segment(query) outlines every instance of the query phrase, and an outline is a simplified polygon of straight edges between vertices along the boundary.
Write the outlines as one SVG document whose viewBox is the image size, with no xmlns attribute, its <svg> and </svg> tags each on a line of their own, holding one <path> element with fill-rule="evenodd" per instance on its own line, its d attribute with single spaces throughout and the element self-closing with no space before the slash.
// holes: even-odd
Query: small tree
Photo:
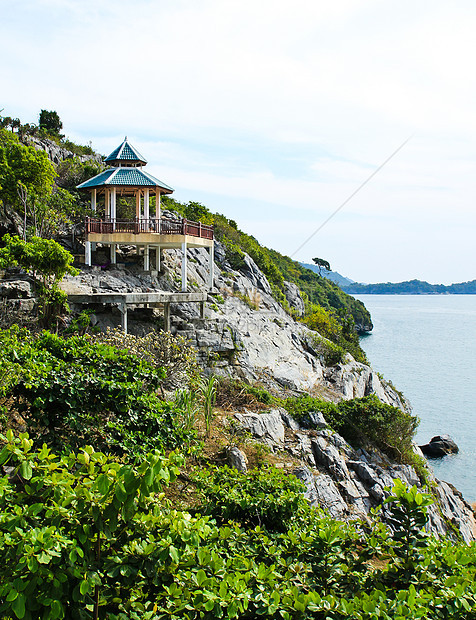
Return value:
<svg viewBox="0 0 476 620">
<path fill-rule="evenodd" d="M 63 127 L 63 125 L 57 112 L 53 111 L 41 110 L 39 117 L 39 124 L 40 130 L 44 130 L 46 133 L 60 137 L 62 137 L 60 133 Z"/>
<path fill-rule="evenodd" d="M 80 272 L 72 266 L 73 256 L 55 241 L 37 237 L 33 237 L 31 241 L 26 241 L 17 236 L 7 234 L 3 238 L 5 245 L 0 251 L 0 267 L 19 266 L 32 274 L 35 278 L 39 277 L 40 284 L 39 313 L 43 322 L 47 323 L 61 313 L 68 310 L 66 294 L 58 288 L 59 283 L 66 274 L 76 275 Z"/>
<path fill-rule="evenodd" d="M 321 269 L 323 268 L 327 270 L 327 271 L 331 271 L 331 267 L 329 262 L 323 259 L 319 258 L 312 258 L 313 262 L 318 266 L 319 271 L 319 275 L 322 276 Z"/>
</svg>

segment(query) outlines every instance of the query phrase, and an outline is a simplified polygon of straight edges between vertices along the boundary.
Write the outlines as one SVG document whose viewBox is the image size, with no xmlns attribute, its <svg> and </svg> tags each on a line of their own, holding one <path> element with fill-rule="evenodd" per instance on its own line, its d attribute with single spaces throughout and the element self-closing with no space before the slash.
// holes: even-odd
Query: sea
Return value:
<svg viewBox="0 0 476 620">
<path fill-rule="evenodd" d="M 402 391 L 412 405 L 413 411 L 421 420 L 416 436 L 416 442 L 420 445 L 426 443 L 435 435 L 449 434 L 459 446 L 459 454 L 429 460 L 437 478 L 451 483 L 460 491 L 468 502 L 476 502 L 476 295 L 357 295 L 371 313 L 374 330 L 361 338 L 361 344 L 373 368 L 393 383 L 398 390 Z"/>
</svg>

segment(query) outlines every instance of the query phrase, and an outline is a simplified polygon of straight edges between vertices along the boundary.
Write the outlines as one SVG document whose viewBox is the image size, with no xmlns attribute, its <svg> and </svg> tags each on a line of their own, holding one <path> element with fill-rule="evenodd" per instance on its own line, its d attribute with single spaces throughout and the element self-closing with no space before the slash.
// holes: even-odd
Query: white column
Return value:
<svg viewBox="0 0 476 620">
<path fill-rule="evenodd" d="M 121 313 L 121 326 L 124 333 L 127 334 L 128 329 L 127 320 L 127 305 L 125 302 L 121 302 L 118 307 Z"/>
<path fill-rule="evenodd" d="M 150 189 L 146 188 L 144 194 L 144 219 L 148 220 L 150 217 L 150 213 L 149 202 L 150 204 L 149 197 L 149 190 Z"/>
<path fill-rule="evenodd" d="M 150 265 L 149 256 L 149 245 L 146 244 L 144 247 L 144 271 L 149 271 L 149 263 Z"/>
<path fill-rule="evenodd" d="M 160 218 L 162 217 L 160 199 L 160 190 L 157 186 L 155 189 L 155 216 L 159 221 L 159 226 L 157 230 L 158 234 L 162 234 L 162 226 L 160 222 Z"/>
<path fill-rule="evenodd" d="M 107 187 L 105 190 L 105 216 L 106 218 L 110 217 L 110 191 Z"/>
<path fill-rule="evenodd" d="M 117 260 L 116 255 L 116 248 L 117 248 L 116 244 L 111 244 L 110 248 L 110 259 L 112 264 L 116 264 Z"/>
<path fill-rule="evenodd" d="M 209 290 L 213 290 L 214 278 L 214 245 L 213 245 L 209 247 Z"/>
<path fill-rule="evenodd" d="M 116 189 L 117 188 L 113 187 L 111 193 L 111 217 L 114 221 L 116 218 Z"/>
<path fill-rule="evenodd" d="M 87 241 L 85 243 L 85 263 L 87 266 L 91 266 L 91 242 Z"/>
<path fill-rule="evenodd" d="M 170 330 L 170 304 L 171 303 L 168 302 L 164 303 L 164 331 L 169 332 Z"/>
<path fill-rule="evenodd" d="M 182 246 L 182 292 L 186 292 L 187 290 L 187 243 L 183 241 Z"/>
<path fill-rule="evenodd" d="M 97 189 L 95 188 L 91 190 L 91 211 L 96 214 L 97 206 Z M 96 249 L 96 243 L 92 243 L 90 247 L 90 251 L 95 251 Z"/>
<path fill-rule="evenodd" d="M 141 200 L 140 195 L 140 190 L 137 190 L 136 195 L 136 218 L 139 219 L 140 217 L 140 204 Z"/>
<path fill-rule="evenodd" d="M 160 246 L 157 246 L 156 249 L 156 271 L 159 272 L 160 272 L 161 268 L 161 250 Z"/>
</svg>

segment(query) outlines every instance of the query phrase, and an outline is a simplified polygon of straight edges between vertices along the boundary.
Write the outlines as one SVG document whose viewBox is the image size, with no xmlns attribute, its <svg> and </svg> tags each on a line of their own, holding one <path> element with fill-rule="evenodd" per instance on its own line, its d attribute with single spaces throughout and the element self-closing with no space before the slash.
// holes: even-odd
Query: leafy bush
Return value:
<svg viewBox="0 0 476 620">
<path fill-rule="evenodd" d="M 273 499 L 266 491 L 278 491 L 278 509 L 291 516 L 289 528 L 277 532 L 259 526 L 244 528 L 228 521 L 219 526 L 209 517 L 173 510 L 164 497 L 164 486 L 177 477 L 179 460 L 150 453 L 139 467 L 124 464 L 86 447 L 78 453 L 59 457 L 44 447 L 34 453 L 31 440 L 25 435 L 15 440 L 10 432 L 0 456 L 0 464 L 14 469 L 0 479 L 0 547 L 3 553 L 0 568 L 0 614 L 4 617 L 32 620 L 39 617 L 80 619 L 141 620 L 237 618 L 243 620 L 259 617 L 288 620 L 320 619 L 325 620 L 415 620 L 419 618 L 473 620 L 476 606 L 476 547 L 418 535 L 418 560 L 410 583 L 405 583 L 408 573 L 402 561 L 402 550 L 414 540 L 410 537 L 394 537 L 376 520 L 366 536 L 359 526 L 341 523 L 302 504 L 292 513 L 283 481 L 256 480 L 252 483 L 268 504 L 270 517 Z M 394 511 L 396 533 L 405 529 L 410 509 L 413 522 L 422 521 L 427 497 L 398 487 L 388 506 Z"/>
<path fill-rule="evenodd" d="M 327 339 L 325 339 L 316 334 L 312 339 L 312 345 L 314 350 L 321 356 L 324 363 L 328 367 L 336 365 L 343 362 L 345 358 L 345 351 L 342 347 Z"/>
<path fill-rule="evenodd" d="M 163 383 L 165 387 L 171 387 L 182 386 L 198 380 L 198 367 L 194 350 L 184 337 L 178 335 L 174 336 L 169 332 L 151 332 L 144 336 L 135 336 L 131 334 L 125 334 L 120 328 L 112 329 L 108 328 L 106 332 L 86 336 L 91 343 L 102 343 L 127 351 L 157 368 L 165 373 Z"/>
<path fill-rule="evenodd" d="M 284 531 L 305 503 L 302 494 L 304 488 L 303 484 L 295 477 L 286 475 L 282 472 L 272 468 L 260 469 L 255 469 L 248 472 L 242 472 L 226 467 L 220 467 L 201 471 L 196 475 L 195 480 L 204 498 L 202 506 L 202 512 L 215 518 L 221 523 L 231 520 L 250 526 L 260 525 L 270 531 Z"/>
<path fill-rule="evenodd" d="M 223 409 L 230 410 L 245 407 L 259 408 L 260 406 L 267 405 L 274 403 L 276 399 L 264 388 L 257 384 L 248 384 L 238 379 L 226 378 L 219 378 L 217 382 L 217 405 Z"/>
<path fill-rule="evenodd" d="M 414 455 L 412 445 L 412 440 L 419 422 L 418 418 L 398 408 L 382 403 L 374 394 L 366 397 L 342 401 L 337 404 L 321 400 L 308 396 L 287 399 L 283 401 L 284 406 L 291 415 L 297 419 L 306 421 L 310 423 L 309 414 L 313 412 L 321 412 L 331 427 L 345 438 L 353 447 L 361 447 L 370 442 L 374 444 L 390 457 L 400 462 L 414 464 Z"/>
<path fill-rule="evenodd" d="M 130 353 L 102 343 L 91 343 L 86 337 L 76 336 L 65 339 L 47 332 L 34 336 L 25 330 L 12 329 L 0 332 L 2 363 L 13 365 L 18 376 L 5 396 L 12 399 L 15 409 L 20 413 L 39 445 L 44 441 L 53 446 L 75 448 L 90 443 L 103 450 L 126 454 L 133 458 L 154 448 L 173 447 L 183 442 L 186 432 L 180 425 L 180 416 L 173 404 L 162 401 L 157 395 L 157 391 L 165 377 L 165 371 Z"/>
</svg>

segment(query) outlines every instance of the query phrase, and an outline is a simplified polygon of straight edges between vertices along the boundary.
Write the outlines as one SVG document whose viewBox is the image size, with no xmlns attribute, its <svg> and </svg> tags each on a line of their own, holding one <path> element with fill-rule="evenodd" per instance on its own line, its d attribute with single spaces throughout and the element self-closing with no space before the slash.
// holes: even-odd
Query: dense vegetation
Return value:
<svg viewBox="0 0 476 620">
<path fill-rule="evenodd" d="M 39 447 L 45 442 L 54 449 L 77 449 L 86 444 L 121 455 L 139 456 L 156 447 L 171 448 L 189 441 L 188 433 L 194 434 L 192 429 L 187 430 L 183 424 L 182 413 L 175 405 L 160 398 L 160 388 L 167 375 L 167 370 L 163 366 L 141 358 L 125 349 L 120 349 L 100 339 L 93 341 L 86 336 L 72 336 L 66 339 L 46 331 L 36 335 L 15 326 L 10 329 L 0 331 L 0 362 L 3 374 L 1 395 L 4 403 L 3 427 L 27 428 Z M 168 351 L 169 358 L 175 355 L 176 362 L 186 363 L 187 353 L 184 347 L 174 354 Z"/>
<path fill-rule="evenodd" d="M 0 464 L 12 468 L 11 474 L 0 479 L 0 545 L 3 554 L 0 569 L 0 611 L 3 615 L 21 619 L 48 618 L 140 620 L 233 618 L 251 620 L 258 617 L 289 620 L 311 619 L 397 620 L 422 618 L 474 620 L 476 605 L 476 546 L 459 545 L 428 536 L 423 529 L 429 496 L 396 484 L 387 504 L 394 535 L 376 518 L 370 527 L 343 524 L 307 506 L 297 481 L 275 471 L 241 474 L 227 469 L 201 476 L 201 502 L 194 516 L 166 499 L 166 485 L 177 477 L 179 460 L 173 454 L 167 459 L 155 451 L 137 465 L 124 464 L 88 448 L 59 457 L 45 446 L 37 451 L 26 434 L 16 439 L 10 431 L 0 455 Z"/>
<path fill-rule="evenodd" d="M 303 267 L 297 262 L 275 251 L 260 245 L 254 237 L 239 230 L 235 222 L 220 214 L 213 214 L 204 206 L 193 201 L 187 204 L 180 203 L 166 196 L 163 203 L 170 209 L 178 212 L 187 218 L 214 225 L 216 238 L 223 243 L 226 250 L 229 263 L 235 270 L 246 270 L 246 263 L 244 259 L 244 253 L 248 254 L 267 277 L 275 298 L 291 313 L 284 291 L 284 280 L 296 284 L 301 291 L 305 302 L 306 311 L 303 320 L 310 327 L 339 346 L 343 352 L 348 351 L 359 361 L 365 361 L 365 355 L 359 344 L 358 332 L 371 329 L 372 325 L 369 313 L 362 303 L 346 294 L 334 283 Z"/>
<path fill-rule="evenodd" d="M 312 429 L 313 423 L 310 414 L 319 412 L 323 414 L 330 427 L 341 435 L 355 448 L 375 445 L 390 458 L 399 462 L 421 465 L 413 450 L 412 443 L 419 421 L 418 417 L 393 406 L 383 403 L 374 395 L 334 403 L 305 395 L 305 396 L 286 398 L 282 404 L 293 417 Z"/>
</svg>

